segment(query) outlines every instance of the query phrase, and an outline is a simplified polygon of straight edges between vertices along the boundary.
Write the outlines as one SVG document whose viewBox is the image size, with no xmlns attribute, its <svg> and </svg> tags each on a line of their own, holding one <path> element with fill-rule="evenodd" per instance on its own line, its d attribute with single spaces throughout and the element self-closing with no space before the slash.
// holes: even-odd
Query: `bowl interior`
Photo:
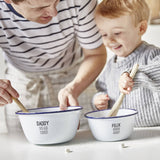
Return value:
<svg viewBox="0 0 160 160">
<path fill-rule="evenodd" d="M 79 110 L 82 110 L 82 107 L 80 106 L 71 106 L 67 107 L 67 110 L 60 110 L 59 106 L 54 106 L 56 107 L 48 107 L 38 108 L 28 109 L 29 112 L 27 113 L 22 112 L 24 111 L 17 111 L 16 114 L 21 115 L 28 115 L 39 114 L 43 114 L 58 113 L 71 112 Z"/>
<path fill-rule="evenodd" d="M 117 112 L 117 116 L 113 117 L 107 117 L 107 116 L 110 111 L 110 109 L 106 109 L 108 110 L 95 111 L 89 112 L 85 114 L 86 119 L 87 118 L 96 119 L 107 119 L 118 118 L 130 116 L 137 114 L 137 111 L 133 109 L 119 109 L 118 114 Z"/>
</svg>

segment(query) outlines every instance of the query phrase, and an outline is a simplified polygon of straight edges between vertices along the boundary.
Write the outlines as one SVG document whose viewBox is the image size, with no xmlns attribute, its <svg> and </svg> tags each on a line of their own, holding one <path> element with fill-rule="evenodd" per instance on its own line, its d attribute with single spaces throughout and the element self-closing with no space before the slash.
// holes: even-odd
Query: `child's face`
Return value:
<svg viewBox="0 0 160 160">
<path fill-rule="evenodd" d="M 141 42 L 141 35 L 139 29 L 140 28 L 139 25 L 135 26 L 132 16 L 128 15 L 122 16 L 118 18 L 114 18 L 112 19 L 108 18 L 98 15 L 96 18 L 96 22 L 102 36 L 104 45 L 113 51 L 117 56 L 124 57 L 128 56 Z"/>
</svg>

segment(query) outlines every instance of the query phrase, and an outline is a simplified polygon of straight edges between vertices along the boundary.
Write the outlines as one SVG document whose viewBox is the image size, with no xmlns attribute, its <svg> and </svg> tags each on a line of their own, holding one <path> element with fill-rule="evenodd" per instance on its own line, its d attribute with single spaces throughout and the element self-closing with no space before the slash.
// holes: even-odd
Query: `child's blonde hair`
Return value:
<svg viewBox="0 0 160 160">
<path fill-rule="evenodd" d="M 131 14 L 133 17 L 135 21 L 135 25 L 136 25 L 140 22 L 144 20 L 149 21 L 150 11 L 148 6 L 145 0 L 103 0 L 97 7 L 96 11 L 96 15 L 99 15 L 110 18 L 117 18 L 127 13 Z"/>
</svg>

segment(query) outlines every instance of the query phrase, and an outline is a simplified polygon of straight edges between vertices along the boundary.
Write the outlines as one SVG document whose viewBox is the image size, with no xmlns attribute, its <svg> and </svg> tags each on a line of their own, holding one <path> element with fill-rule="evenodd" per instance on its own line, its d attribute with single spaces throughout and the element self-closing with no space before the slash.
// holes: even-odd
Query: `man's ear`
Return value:
<svg viewBox="0 0 160 160">
<path fill-rule="evenodd" d="M 11 4 L 12 2 L 12 0 L 4 0 L 6 3 Z"/>
<path fill-rule="evenodd" d="M 141 21 L 138 25 L 139 25 L 139 34 L 142 35 L 146 32 L 148 26 L 148 22 L 145 20 Z"/>
</svg>

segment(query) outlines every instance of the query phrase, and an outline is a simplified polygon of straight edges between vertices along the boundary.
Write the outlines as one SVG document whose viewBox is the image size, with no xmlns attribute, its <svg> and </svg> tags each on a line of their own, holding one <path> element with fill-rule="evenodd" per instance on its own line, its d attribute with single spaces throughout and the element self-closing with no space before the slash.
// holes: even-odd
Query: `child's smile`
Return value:
<svg viewBox="0 0 160 160">
<path fill-rule="evenodd" d="M 102 36 L 104 45 L 112 50 L 115 54 L 119 56 L 124 57 L 128 56 L 141 42 L 141 35 L 139 32 L 139 25 L 135 26 L 133 19 L 134 18 L 130 15 L 129 14 L 116 18 L 109 18 L 98 15 L 96 18 L 96 22 Z"/>
</svg>

